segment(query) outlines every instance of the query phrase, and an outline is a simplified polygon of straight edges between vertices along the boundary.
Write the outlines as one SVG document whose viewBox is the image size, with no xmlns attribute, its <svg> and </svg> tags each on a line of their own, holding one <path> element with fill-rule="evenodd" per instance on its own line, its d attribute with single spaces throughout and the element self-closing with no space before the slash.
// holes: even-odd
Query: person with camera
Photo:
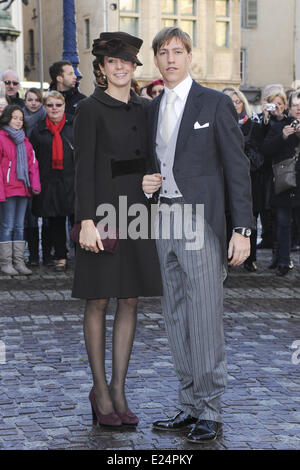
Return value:
<svg viewBox="0 0 300 470">
<path fill-rule="evenodd" d="M 276 230 L 276 237 L 278 246 L 278 250 L 277 254 L 278 258 L 278 268 L 276 274 L 280 276 L 286 275 L 290 268 L 291 222 L 293 213 L 296 218 L 298 223 L 300 223 L 300 162 L 298 157 L 300 150 L 300 92 L 298 91 L 291 94 L 288 103 L 288 110 L 289 116 L 274 123 L 270 128 L 262 146 L 262 150 L 266 158 L 273 165 L 293 157 L 298 158 L 295 169 L 296 175 L 296 186 L 279 192 L 275 190 L 273 179 L 272 181 L 270 200 L 271 206 L 275 208 Z"/>
</svg>

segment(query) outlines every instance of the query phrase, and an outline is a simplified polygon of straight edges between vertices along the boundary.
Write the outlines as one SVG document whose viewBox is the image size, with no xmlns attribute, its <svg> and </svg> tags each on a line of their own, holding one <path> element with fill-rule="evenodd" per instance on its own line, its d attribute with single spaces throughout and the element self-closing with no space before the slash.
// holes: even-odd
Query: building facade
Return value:
<svg viewBox="0 0 300 470">
<path fill-rule="evenodd" d="M 300 5 L 298 0 L 241 0 L 241 89 L 246 90 L 248 97 L 252 97 L 253 102 L 257 101 L 259 92 L 268 84 L 275 83 L 281 83 L 285 89 L 290 89 L 294 81 L 300 78 Z"/>
<path fill-rule="evenodd" d="M 119 0 L 115 2 L 108 0 L 75 0 L 78 51 L 80 60 L 79 69 L 83 76 L 80 86 L 81 91 L 89 95 L 94 89 L 94 77 L 92 71 L 92 57 L 91 52 L 93 39 L 99 36 L 100 32 L 123 30 L 143 38 L 144 42 L 139 57 L 144 66 L 137 69 L 136 78 L 141 85 L 148 83 L 159 76 L 153 62 L 153 55 L 151 47 L 153 37 L 164 26 L 177 25 L 190 34 L 193 42 L 193 61 L 190 74 L 198 81 L 208 86 L 221 89 L 226 85 L 238 85 L 240 81 L 240 50 L 241 46 L 240 9 L 240 0 L 151 0 Z M 51 63 L 62 58 L 63 34 L 62 0 L 41 0 L 43 45 L 44 80 L 49 81 L 48 69 Z M 28 80 L 38 81 L 38 58 L 37 49 L 38 41 L 36 0 L 29 0 L 28 5 L 23 7 L 24 54 L 25 68 L 25 75 Z"/>
<path fill-rule="evenodd" d="M 15 0 L 7 11 L 2 10 L 2 4 L 0 10 L 0 72 L 9 69 L 15 70 L 22 81 L 24 72 L 23 33 L 22 5 L 21 0 Z M 3 8 L 7 5 L 4 2 Z"/>
</svg>

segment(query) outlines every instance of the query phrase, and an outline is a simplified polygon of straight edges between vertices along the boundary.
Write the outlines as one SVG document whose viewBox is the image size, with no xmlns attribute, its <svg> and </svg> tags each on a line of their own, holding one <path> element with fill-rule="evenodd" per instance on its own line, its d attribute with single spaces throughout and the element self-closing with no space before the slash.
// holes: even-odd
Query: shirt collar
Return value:
<svg viewBox="0 0 300 470">
<path fill-rule="evenodd" d="M 173 89 L 168 89 L 165 85 L 165 92 L 167 95 L 170 91 L 174 91 L 176 94 L 182 101 L 185 100 L 190 90 L 193 81 L 190 75 L 189 75 Z"/>
</svg>

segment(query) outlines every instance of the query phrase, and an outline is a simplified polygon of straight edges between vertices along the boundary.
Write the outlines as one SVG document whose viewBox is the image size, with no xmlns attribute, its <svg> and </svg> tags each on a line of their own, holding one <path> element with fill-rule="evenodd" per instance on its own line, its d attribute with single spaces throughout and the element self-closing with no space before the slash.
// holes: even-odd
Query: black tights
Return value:
<svg viewBox="0 0 300 470">
<path fill-rule="evenodd" d="M 84 318 L 84 335 L 90 366 L 92 371 L 95 390 L 96 402 L 101 413 L 106 414 L 116 411 L 121 413 L 128 410 L 127 401 L 125 395 L 125 381 L 132 349 L 136 326 L 137 310 L 137 298 L 130 298 L 126 299 L 118 299 L 118 303 L 113 328 L 112 375 L 110 385 L 107 384 L 105 368 L 106 317 L 106 310 L 110 299 L 87 300 Z"/>
</svg>

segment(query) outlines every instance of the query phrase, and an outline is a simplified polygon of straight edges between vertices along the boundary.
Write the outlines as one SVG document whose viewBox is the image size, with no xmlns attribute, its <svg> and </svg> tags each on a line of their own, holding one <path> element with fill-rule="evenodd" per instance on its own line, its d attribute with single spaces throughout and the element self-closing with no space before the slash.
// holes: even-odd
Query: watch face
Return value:
<svg viewBox="0 0 300 470">
<path fill-rule="evenodd" d="M 250 237 L 251 233 L 251 229 L 249 228 L 248 227 L 245 231 L 245 235 L 248 237 Z"/>
</svg>

